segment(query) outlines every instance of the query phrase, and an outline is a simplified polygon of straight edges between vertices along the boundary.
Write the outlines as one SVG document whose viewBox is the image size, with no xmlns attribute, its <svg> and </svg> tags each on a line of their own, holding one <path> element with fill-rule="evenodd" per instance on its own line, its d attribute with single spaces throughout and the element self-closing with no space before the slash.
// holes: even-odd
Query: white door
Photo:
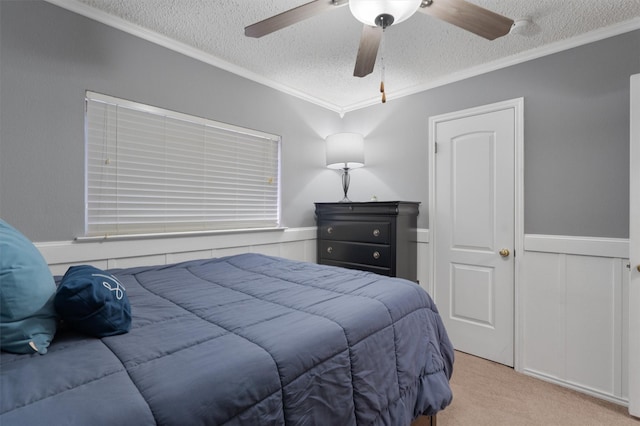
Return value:
<svg viewBox="0 0 640 426">
<path fill-rule="evenodd" d="M 629 229 L 630 235 L 630 263 L 631 267 L 629 291 L 629 345 L 629 372 L 628 376 L 629 390 L 629 413 L 640 418 L 640 73 L 631 77 L 631 130 L 630 153 L 630 225 Z"/>
<path fill-rule="evenodd" d="M 433 196 L 431 201 L 434 205 L 430 233 L 433 245 L 433 260 L 434 296 L 455 349 L 511 366 L 514 366 L 514 314 L 516 206 L 516 150 L 517 110 L 513 105 L 496 105 L 438 117 L 432 120 L 432 137 L 435 142 Z"/>
</svg>

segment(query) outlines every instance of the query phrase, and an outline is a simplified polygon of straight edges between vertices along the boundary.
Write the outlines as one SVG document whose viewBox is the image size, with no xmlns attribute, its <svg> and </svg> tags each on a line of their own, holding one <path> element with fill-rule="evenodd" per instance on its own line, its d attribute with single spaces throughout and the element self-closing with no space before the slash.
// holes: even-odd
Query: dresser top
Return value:
<svg viewBox="0 0 640 426">
<path fill-rule="evenodd" d="M 316 209 L 316 214 L 385 214 L 389 215 L 406 214 L 410 214 L 417 215 L 420 202 L 404 201 L 373 201 L 369 202 L 319 202 L 315 203 Z"/>
<path fill-rule="evenodd" d="M 380 205 L 389 205 L 410 204 L 419 205 L 421 202 L 409 201 L 369 201 L 367 202 L 316 202 L 315 205 L 339 205 L 346 206 L 350 205 L 355 206 Z"/>
</svg>

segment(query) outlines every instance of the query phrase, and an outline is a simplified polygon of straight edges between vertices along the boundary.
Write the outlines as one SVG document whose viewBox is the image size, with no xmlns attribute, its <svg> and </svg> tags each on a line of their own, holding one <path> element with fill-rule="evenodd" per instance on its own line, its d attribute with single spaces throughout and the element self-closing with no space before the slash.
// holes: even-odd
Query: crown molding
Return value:
<svg viewBox="0 0 640 426">
<path fill-rule="evenodd" d="M 335 104 L 290 87 L 223 60 L 201 50 L 177 41 L 89 6 L 76 0 L 44 0 L 47 2 L 130 34 L 221 69 L 337 113 L 342 117 L 349 112 L 379 104 L 379 97 L 377 96 L 344 106 Z M 624 22 L 595 30 L 578 36 L 556 42 L 478 66 L 467 69 L 427 83 L 396 91 L 392 91 L 387 94 L 387 102 L 497 70 L 570 49 L 632 31 L 640 29 L 640 18 L 635 18 Z"/>
<path fill-rule="evenodd" d="M 221 59 L 213 55 L 140 26 L 87 5 L 75 0 L 43 0 L 46 2 L 52 4 L 132 35 L 174 51 L 255 82 L 301 99 L 337 113 L 343 114 L 343 108 L 333 103 L 323 100 L 264 77 L 258 74 Z"/>
<path fill-rule="evenodd" d="M 443 78 L 432 81 L 428 83 L 396 91 L 387 92 L 387 102 L 404 97 L 487 73 L 574 48 L 636 30 L 640 29 L 640 18 L 635 18 L 628 21 L 592 31 L 578 36 L 552 43 L 517 54 L 451 74 Z M 374 105 L 379 103 L 379 97 L 377 96 L 342 108 L 345 113 Z"/>
</svg>

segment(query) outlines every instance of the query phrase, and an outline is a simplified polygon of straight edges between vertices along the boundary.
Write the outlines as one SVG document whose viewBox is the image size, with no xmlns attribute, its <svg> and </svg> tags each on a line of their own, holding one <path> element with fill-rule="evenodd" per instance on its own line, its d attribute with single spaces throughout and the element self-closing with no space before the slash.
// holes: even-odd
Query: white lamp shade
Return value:
<svg viewBox="0 0 640 426">
<path fill-rule="evenodd" d="M 337 169 L 348 168 L 350 169 L 364 166 L 364 141 L 362 135 L 355 133 L 339 133 L 331 135 L 326 138 L 326 164 L 328 168 Z"/>
<path fill-rule="evenodd" d="M 388 14 L 394 17 L 393 24 L 399 23 L 407 19 L 417 11 L 420 5 L 422 0 L 350 0 L 349 5 L 351 12 L 356 19 L 365 24 L 371 26 L 376 26 L 376 18 L 382 14 Z"/>
</svg>

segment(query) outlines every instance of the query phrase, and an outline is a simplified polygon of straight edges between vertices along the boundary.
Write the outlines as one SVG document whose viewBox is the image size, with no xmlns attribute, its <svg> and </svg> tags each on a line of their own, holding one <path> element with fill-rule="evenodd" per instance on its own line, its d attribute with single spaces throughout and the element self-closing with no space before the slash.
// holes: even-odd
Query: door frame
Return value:
<svg viewBox="0 0 640 426">
<path fill-rule="evenodd" d="M 640 417 L 640 336 L 640 286 L 640 271 L 638 267 L 640 263 L 640 254 L 637 250 L 640 237 L 640 223 L 631 219 L 640 215 L 640 169 L 638 165 L 640 161 L 640 74 L 631 75 L 630 82 L 630 188 L 629 259 L 630 270 L 629 274 L 628 323 L 628 369 L 627 373 L 628 385 L 629 413 L 634 416 Z"/>
<path fill-rule="evenodd" d="M 435 190 L 436 186 L 436 148 L 435 131 L 438 123 L 463 118 L 470 116 L 510 109 L 514 109 L 514 141 L 515 145 L 514 150 L 514 234 L 514 297 L 513 306 L 514 314 L 513 335 L 514 349 L 514 367 L 515 371 L 521 371 L 521 323 L 519 319 L 520 307 L 520 298 L 519 294 L 522 260 L 524 252 L 524 158 L 524 97 L 513 99 L 429 117 L 429 138 L 428 142 L 429 162 L 429 226 L 430 268 L 428 289 L 437 305 L 437 295 L 435 291 L 436 255 L 434 248 L 437 239 L 436 204 Z"/>
</svg>

